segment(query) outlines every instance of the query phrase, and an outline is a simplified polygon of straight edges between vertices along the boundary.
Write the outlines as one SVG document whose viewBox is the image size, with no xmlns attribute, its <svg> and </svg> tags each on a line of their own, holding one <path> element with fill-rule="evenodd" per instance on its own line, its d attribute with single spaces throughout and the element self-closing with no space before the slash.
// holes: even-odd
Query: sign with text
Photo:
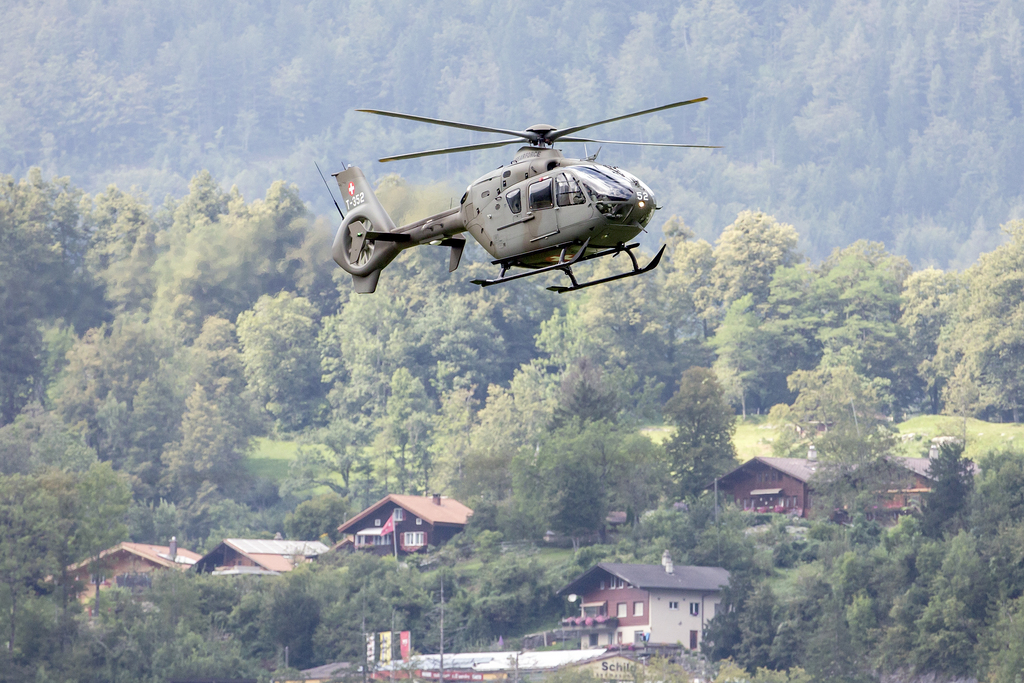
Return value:
<svg viewBox="0 0 1024 683">
<path fill-rule="evenodd" d="M 576 669 L 580 671 L 587 671 L 597 678 L 608 680 L 627 681 L 633 681 L 637 670 L 638 662 L 629 658 L 619 655 L 615 655 L 579 665 Z"/>
<path fill-rule="evenodd" d="M 379 661 L 383 664 L 391 663 L 392 658 L 392 632 L 379 632 L 380 642 L 380 656 Z"/>
<path fill-rule="evenodd" d="M 411 651 L 411 631 L 401 631 L 399 635 L 400 637 L 400 652 L 402 661 L 408 661 Z"/>
</svg>

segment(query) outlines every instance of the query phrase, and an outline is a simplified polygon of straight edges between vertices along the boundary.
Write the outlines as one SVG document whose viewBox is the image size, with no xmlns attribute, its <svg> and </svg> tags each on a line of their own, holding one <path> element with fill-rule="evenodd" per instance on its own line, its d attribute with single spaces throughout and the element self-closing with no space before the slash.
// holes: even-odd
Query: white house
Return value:
<svg viewBox="0 0 1024 683">
<path fill-rule="evenodd" d="M 674 566 L 666 550 L 661 565 L 599 563 L 561 589 L 558 594 L 580 602 L 580 615 L 562 620 L 563 628 L 579 632 L 582 648 L 645 642 L 664 644 L 679 643 L 691 650 L 699 648 L 707 622 L 715 616 L 721 601 L 721 589 L 729 583 L 729 571 L 718 567 Z"/>
</svg>

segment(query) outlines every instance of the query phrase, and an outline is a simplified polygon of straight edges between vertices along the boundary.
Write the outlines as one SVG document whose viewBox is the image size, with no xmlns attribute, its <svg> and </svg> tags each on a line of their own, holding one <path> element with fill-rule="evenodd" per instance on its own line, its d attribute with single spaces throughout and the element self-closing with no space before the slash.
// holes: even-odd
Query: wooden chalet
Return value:
<svg viewBox="0 0 1024 683">
<path fill-rule="evenodd" d="M 393 516 L 397 536 L 397 554 L 407 554 L 424 550 L 430 545 L 439 546 L 464 529 L 473 511 L 459 501 L 436 494 L 428 496 L 389 494 L 339 527 L 338 531 L 346 536 L 335 548 L 375 552 L 382 555 L 394 552 L 396 541 L 392 533 L 383 533 Z"/>
<path fill-rule="evenodd" d="M 817 461 L 800 458 L 778 458 L 757 456 L 719 478 L 717 484 L 719 492 L 732 497 L 738 507 L 747 511 L 784 513 L 806 518 L 812 494 L 808 483 L 816 470 Z M 716 484 L 712 483 L 706 488 L 711 489 Z"/>
<path fill-rule="evenodd" d="M 199 554 L 177 546 L 176 539 L 172 538 L 169 546 L 124 542 L 102 551 L 97 559 L 91 558 L 68 567 L 69 574 L 86 587 L 79 594 L 79 600 L 87 600 L 93 592 L 115 586 L 135 591 L 144 590 L 151 585 L 153 572 L 167 569 L 188 570 L 201 558 Z"/>
<path fill-rule="evenodd" d="M 318 541 L 247 539 L 225 539 L 210 552 L 196 561 L 194 566 L 196 571 L 224 575 L 275 575 L 292 570 L 297 565 L 311 561 L 319 555 L 329 550 L 328 546 Z"/>
<path fill-rule="evenodd" d="M 755 457 L 718 479 L 717 483 L 719 491 L 732 498 L 738 507 L 746 511 L 790 514 L 801 517 L 807 517 L 813 493 L 810 481 L 818 466 L 815 459 L 791 458 Z M 937 448 L 932 448 L 931 457 L 913 458 L 891 456 L 889 462 L 907 471 L 908 477 L 897 477 L 888 490 L 879 493 L 882 497 L 878 510 L 893 518 L 913 508 L 919 508 L 924 494 L 931 491 L 934 481 L 930 474 L 931 460 L 937 453 Z M 715 487 L 713 482 L 707 489 Z"/>
</svg>

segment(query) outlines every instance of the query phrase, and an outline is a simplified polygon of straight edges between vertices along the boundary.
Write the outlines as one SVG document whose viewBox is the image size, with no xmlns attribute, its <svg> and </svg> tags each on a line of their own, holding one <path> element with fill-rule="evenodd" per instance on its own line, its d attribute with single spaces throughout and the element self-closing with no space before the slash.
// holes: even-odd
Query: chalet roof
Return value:
<svg viewBox="0 0 1024 683">
<path fill-rule="evenodd" d="M 915 474 L 930 479 L 929 471 L 931 463 L 930 459 L 926 457 L 922 458 L 914 458 L 894 457 L 891 461 L 902 465 Z"/>
<path fill-rule="evenodd" d="M 634 586 L 643 589 L 666 589 L 708 591 L 717 591 L 729 583 L 729 571 L 719 567 L 676 565 L 672 574 L 668 573 L 662 565 L 599 563 L 558 591 L 559 595 L 571 593 L 581 593 L 603 573 L 611 574 Z"/>
<path fill-rule="evenodd" d="M 816 470 L 817 462 L 801 458 L 783 458 L 756 456 L 719 478 L 719 483 L 727 479 L 736 473 L 749 467 L 753 463 L 760 463 L 790 476 L 797 480 L 805 483 L 809 481 Z M 714 482 L 710 482 L 705 488 L 710 488 L 714 486 Z"/>
<path fill-rule="evenodd" d="M 443 524 L 465 526 L 474 511 L 457 500 L 443 496 L 439 498 L 440 504 L 435 503 L 433 497 L 395 494 L 389 494 L 345 523 L 338 527 L 338 531 L 344 533 L 355 533 L 363 522 L 375 512 L 389 502 L 394 504 L 432 525 Z"/>
<path fill-rule="evenodd" d="M 328 546 L 318 541 L 249 539 L 225 539 L 211 551 L 197 560 L 197 564 L 205 565 L 215 555 L 222 552 L 225 547 L 230 548 L 249 559 L 258 566 L 273 572 L 288 572 L 295 566 L 291 558 L 298 556 L 309 558 L 317 556 L 329 550 Z M 206 571 L 201 566 L 198 571 Z"/>
<path fill-rule="evenodd" d="M 135 555 L 157 566 L 169 568 L 187 569 L 197 562 L 202 556 L 192 551 L 179 547 L 175 557 L 171 559 L 169 546 L 127 542 L 122 542 L 117 545 L 102 551 L 99 556 L 100 559 L 119 553 Z M 84 568 L 94 560 L 90 558 L 68 567 L 69 572 Z"/>
</svg>

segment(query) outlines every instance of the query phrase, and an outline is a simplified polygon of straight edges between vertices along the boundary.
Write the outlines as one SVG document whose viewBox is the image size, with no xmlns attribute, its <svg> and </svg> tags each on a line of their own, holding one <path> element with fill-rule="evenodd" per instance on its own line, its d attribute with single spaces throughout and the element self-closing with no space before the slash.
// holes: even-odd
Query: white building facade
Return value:
<svg viewBox="0 0 1024 683">
<path fill-rule="evenodd" d="M 722 589 L 729 583 L 729 572 L 719 567 L 674 566 L 666 552 L 661 565 L 601 563 L 592 568 L 561 589 L 558 594 L 580 604 L 580 615 L 562 620 L 563 629 L 579 632 L 582 647 L 604 647 L 634 643 L 679 644 L 690 650 L 698 649 L 708 623 L 719 610 Z"/>
</svg>

